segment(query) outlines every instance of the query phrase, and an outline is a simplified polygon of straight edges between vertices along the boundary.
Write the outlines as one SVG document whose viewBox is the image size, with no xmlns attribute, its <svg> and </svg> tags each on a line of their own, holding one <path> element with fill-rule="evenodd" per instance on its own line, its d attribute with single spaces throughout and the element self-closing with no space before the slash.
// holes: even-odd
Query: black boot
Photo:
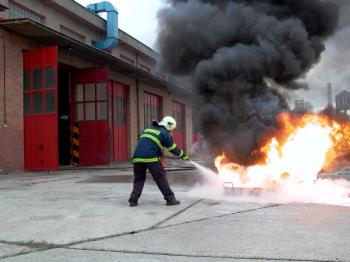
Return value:
<svg viewBox="0 0 350 262">
<path fill-rule="evenodd" d="M 166 200 L 166 204 L 167 206 L 178 205 L 180 204 L 180 201 L 176 200 L 176 198 L 174 197 L 172 198 L 170 198 Z"/>
<path fill-rule="evenodd" d="M 138 201 L 136 200 L 137 201 L 133 200 L 130 199 L 129 201 L 130 207 L 134 207 L 138 205 Z"/>
</svg>

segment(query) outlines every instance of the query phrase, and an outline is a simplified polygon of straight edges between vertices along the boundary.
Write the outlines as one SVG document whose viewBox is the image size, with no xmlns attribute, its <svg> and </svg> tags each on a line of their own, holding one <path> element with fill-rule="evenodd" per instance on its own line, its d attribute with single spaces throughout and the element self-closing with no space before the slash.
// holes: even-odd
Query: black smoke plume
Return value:
<svg viewBox="0 0 350 262">
<path fill-rule="evenodd" d="M 276 130 L 276 117 L 280 112 L 288 110 L 288 106 L 281 94 L 284 90 L 306 88 L 305 83 L 298 82 L 320 58 L 321 54 L 325 49 L 324 41 L 335 31 L 338 23 L 339 6 L 338 1 L 314 0 L 188 0 L 169 0 L 170 6 L 159 11 L 159 32 L 157 44 L 161 54 L 160 66 L 166 72 L 175 75 L 192 77 L 192 85 L 202 101 L 200 109 L 200 129 L 214 154 L 225 152 L 230 159 L 241 164 L 250 164 L 257 160 L 254 153 L 261 145 L 268 134 Z"/>
</svg>

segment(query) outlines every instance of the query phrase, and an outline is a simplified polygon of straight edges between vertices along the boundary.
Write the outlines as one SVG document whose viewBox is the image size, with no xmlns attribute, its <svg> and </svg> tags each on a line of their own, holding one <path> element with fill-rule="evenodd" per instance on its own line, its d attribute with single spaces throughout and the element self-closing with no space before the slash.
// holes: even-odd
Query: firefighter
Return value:
<svg viewBox="0 0 350 262">
<path fill-rule="evenodd" d="M 168 206 L 175 205 L 179 205 L 180 201 L 176 200 L 175 196 L 169 185 L 167 178 L 167 174 L 164 168 L 162 158 L 163 160 L 163 147 L 167 148 L 170 152 L 184 160 L 189 160 L 188 155 L 175 144 L 170 132 L 176 128 L 176 122 L 174 118 L 170 116 L 165 116 L 161 122 L 153 121 L 151 127 L 144 130 L 142 134 L 140 135 L 138 144 L 135 150 L 134 155 L 132 160 L 134 168 L 134 179 L 133 190 L 130 196 L 129 201 L 131 207 L 137 206 L 143 189 L 146 177 L 146 170 L 148 169 L 165 199 Z"/>
</svg>

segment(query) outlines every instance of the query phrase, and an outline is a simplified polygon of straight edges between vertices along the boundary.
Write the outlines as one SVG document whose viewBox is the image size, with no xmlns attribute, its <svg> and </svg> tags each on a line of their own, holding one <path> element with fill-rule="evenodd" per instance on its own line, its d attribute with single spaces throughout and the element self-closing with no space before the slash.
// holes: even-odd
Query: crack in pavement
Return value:
<svg viewBox="0 0 350 262">
<path fill-rule="evenodd" d="M 170 227 L 187 224 L 197 222 L 199 222 L 215 218 L 218 218 L 233 215 L 238 214 L 251 212 L 263 209 L 271 208 L 281 206 L 286 204 L 269 204 L 271 205 L 266 205 L 261 207 L 249 209 L 242 210 L 220 215 L 213 216 L 202 218 L 192 220 L 178 223 L 170 225 L 159 227 L 159 229 L 164 228 Z"/>
<path fill-rule="evenodd" d="M 258 210 L 276 207 L 283 205 L 284 204 L 276 204 L 266 205 L 262 207 L 250 209 L 243 210 L 220 215 L 203 218 L 165 226 L 160 227 L 161 225 L 182 213 L 193 207 L 205 199 L 200 199 L 182 209 L 159 222 L 147 228 L 134 231 L 130 231 L 106 236 L 78 241 L 60 245 L 58 244 L 54 244 L 46 243 L 46 247 L 29 251 L 22 252 L 4 257 L 0 257 L 0 261 L 6 258 L 19 256 L 51 250 L 61 248 L 80 250 L 100 251 L 111 252 L 117 252 L 135 254 L 157 255 L 176 256 L 187 257 L 210 258 L 216 258 L 239 259 L 252 260 L 256 259 L 270 261 L 277 261 L 282 259 L 280 258 L 256 257 L 250 257 L 218 256 L 203 256 L 189 255 L 166 253 L 141 252 L 127 251 L 121 251 L 100 249 L 90 248 L 76 248 L 71 246 L 81 244 L 114 238 L 117 237 L 140 233 L 155 230 L 176 226 L 192 223 L 194 223 L 214 218 L 224 217 L 226 216 L 244 213 L 253 212 Z M 32 248 L 36 248 L 34 247 L 42 243 L 36 243 L 32 241 L 27 243 L 25 242 L 12 242 L 1 240 L 0 239 L 0 243 L 27 247 Z M 334 262 L 338 262 L 341 260 L 316 260 L 294 259 L 290 258 L 286 259 L 282 258 L 283 261 L 301 261 Z"/>
<path fill-rule="evenodd" d="M 0 257 L 0 260 L 7 258 L 12 257 L 35 253 L 61 248 L 74 249 L 69 246 L 80 244 L 98 241 L 107 239 L 126 235 L 139 233 L 141 232 L 153 230 L 157 228 L 157 226 L 161 224 L 182 213 L 191 207 L 202 201 L 204 199 L 200 199 L 191 204 L 183 209 L 175 213 L 163 220 L 145 229 L 141 229 L 136 231 L 130 231 L 112 235 L 96 238 L 83 240 L 60 245 L 46 243 L 47 247 L 33 250 L 29 251 L 21 252 L 8 256 Z M 16 241 L 8 241 L 0 240 L 0 243 L 4 243 L 4 244 L 20 246 L 33 248 L 43 243 L 38 243 L 31 241 L 26 242 Z"/>
<path fill-rule="evenodd" d="M 197 258 L 201 258 L 224 259 L 231 259 L 248 260 L 246 261 L 252 260 L 257 261 L 255 260 L 270 261 L 279 261 L 302 262 L 342 262 L 343 260 L 336 259 L 334 260 L 312 259 L 285 258 L 277 257 L 279 258 L 273 257 L 267 257 L 251 256 L 253 257 L 245 256 L 229 256 L 207 255 L 199 255 L 181 254 L 161 252 L 142 252 L 123 250 L 110 250 L 106 249 L 86 248 L 62 247 L 58 247 L 56 248 L 52 248 L 44 250 L 38 250 L 18 253 L 13 255 L 6 256 L 0 257 L 0 260 L 6 259 L 8 258 L 26 255 L 34 253 L 42 252 L 55 249 L 60 249 L 58 248 L 65 249 L 85 251 L 104 252 L 116 253 L 129 254 L 144 255 L 163 256 L 176 257 Z"/>
<path fill-rule="evenodd" d="M 117 234 L 109 235 L 101 237 L 82 240 L 59 245 L 60 244 L 53 244 L 47 243 L 47 248 L 36 250 L 26 252 L 25 254 L 35 253 L 60 248 L 74 249 L 89 250 L 95 250 L 93 249 L 88 249 L 70 247 L 73 245 L 81 244 L 103 240 L 134 234 L 171 227 L 181 225 L 202 221 L 214 218 L 222 217 L 237 214 L 251 212 L 258 210 L 280 206 L 284 204 L 272 204 L 257 208 L 243 210 L 215 216 L 203 218 L 165 226 L 159 227 L 161 225 L 182 213 L 204 200 L 205 199 L 199 199 L 188 206 L 171 215 L 163 220 L 151 226 L 144 229 L 133 231 L 122 232 Z M 12 242 L 8 241 L 0 240 L 0 243 L 8 244 L 12 245 L 23 246 L 31 248 L 34 246 L 40 245 L 42 243 L 37 243 L 32 241 L 27 243 L 25 242 Z M 13 257 L 22 255 L 25 253 L 20 253 L 8 256 L 9 257 Z M 306 260 L 289 260 L 292 261 L 308 261 Z M 96 251 L 111 251 L 102 249 Z M 0 256 L 0 260 L 4 259 Z M 269 259 L 272 260 L 278 260 L 276 259 Z M 314 259 L 309 261 L 315 261 Z M 321 259 L 320 262 L 324 262 Z M 114 251 L 117 252 L 122 252 L 120 251 Z M 176 256 L 181 256 L 180 254 Z"/>
<path fill-rule="evenodd" d="M 47 250 L 59 248 L 64 247 L 61 245 L 52 244 L 44 242 L 24 241 L 8 241 L 0 240 L 0 243 L 9 245 L 13 246 L 29 248 L 33 250 L 21 251 L 20 252 L 10 255 L 0 256 L 0 260 L 7 258 L 19 256 L 34 253 L 42 252 Z"/>
<path fill-rule="evenodd" d="M 334 260 L 312 259 L 285 258 L 267 257 L 251 256 L 230 256 L 208 255 L 197 255 L 185 254 L 181 254 L 162 252 L 148 252 L 144 251 L 136 252 L 138 251 L 120 250 L 99 249 L 93 248 L 79 248 L 69 247 L 66 249 L 77 250 L 85 251 L 108 252 L 128 254 L 151 255 L 166 256 L 179 257 L 198 258 L 202 258 L 225 259 L 231 259 L 250 260 L 254 260 L 277 261 L 287 261 L 296 262 L 300 261 L 315 262 L 340 262 L 343 260 L 337 260 L 339 259 Z"/>
<path fill-rule="evenodd" d="M 150 229 L 155 229 L 157 228 L 162 224 L 170 220 L 175 217 L 184 212 L 190 208 L 196 205 L 204 200 L 205 199 L 200 199 L 196 201 L 190 205 L 183 209 L 177 212 L 161 221 L 150 227 Z"/>
<path fill-rule="evenodd" d="M 161 221 L 149 227 L 142 229 L 124 232 L 116 234 L 106 236 L 102 237 L 88 239 L 69 243 L 64 245 L 64 247 L 68 247 L 74 245 L 81 244 L 103 240 L 109 239 L 111 238 L 123 236 L 133 234 L 154 230 L 159 228 L 158 226 L 163 223 L 176 216 L 180 214 L 197 204 L 203 200 L 204 199 L 201 199 L 196 201 L 188 206 L 178 211 Z"/>
<path fill-rule="evenodd" d="M 4 255 L 6 256 L 1 256 L 0 259 L 1 260 L 9 258 L 14 257 L 25 255 L 33 253 L 41 252 L 43 251 L 28 251 L 24 252 L 20 252 L 12 255 L 6 255 L 8 256 Z"/>
<path fill-rule="evenodd" d="M 1 260 L 12 257 L 19 256 L 32 253 L 38 252 L 38 250 L 33 248 L 34 249 L 33 250 L 21 251 L 20 251 L 16 253 L 10 255 L 0 256 L 0 260 Z M 31 248 L 33 247 L 31 247 L 27 245 L 21 244 L 18 242 L 6 241 L 0 240 L 0 243 L 12 246 L 17 246 Z"/>
<path fill-rule="evenodd" d="M 172 225 L 162 226 L 164 227 L 158 227 L 162 224 L 166 222 L 180 214 L 184 212 L 190 208 L 204 200 L 205 199 L 200 199 L 191 204 L 185 208 L 175 213 L 161 221 L 147 228 L 133 231 L 124 232 L 112 235 L 102 237 L 83 240 L 82 241 L 72 242 L 64 245 L 63 247 L 67 247 L 67 248 L 73 245 L 81 244 L 99 241 L 127 235 L 136 234 L 149 231 L 163 229 L 169 227 L 182 225 L 190 223 L 198 222 L 206 220 L 213 218 L 223 217 L 225 216 L 243 213 L 252 212 L 257 210 L 264 209 L 280 206 L 284 204 L 273 204 L 257 208 L 244 210 L 216 216 L 199 219 L 184 222 Z"/>
<path fill-rule="evenodd" d="M 62 245 L 57 244 L 53 244 L 45 242 L 24 241 L 8 241 L 0 240 L 0 243 L 10 245 L 14 245 L 19 246 L 26 247 L 34 249 L 48 249 L 62 247 Z"/>
</svg>

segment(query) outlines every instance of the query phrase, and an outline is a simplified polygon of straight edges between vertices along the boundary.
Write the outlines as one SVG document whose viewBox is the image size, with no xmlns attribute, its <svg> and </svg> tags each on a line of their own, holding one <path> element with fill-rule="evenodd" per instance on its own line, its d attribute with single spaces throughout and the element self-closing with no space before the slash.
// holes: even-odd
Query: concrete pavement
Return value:
<svg viewBox="0 0 350 262">
<path fill-rule="evenodd" d="M 148 178 L 139 206 L 130 209 L 127 202 L 132 186 L 132 176 L 130 168 L 120 170 L 95 170 L 75 171 L 69 170 L 51 173 L 13 174 L 0 176 L 0 261 L 158 261 L 344 261 L 350 261 L 350 207 L 332 205 L 263 203 L 251 201 L 238 201 L 225 197 L 217 199 L 194 194 L 192 190 L 201 179 L 200 173 L 195 170 L 173 171 L 169 172 L 169 179 L 177 198 L 181 200 L 181 205 L 168 208 L 151 178 Z M 341 173 L 345 178 L 347 174 Z"/>
</svg>

